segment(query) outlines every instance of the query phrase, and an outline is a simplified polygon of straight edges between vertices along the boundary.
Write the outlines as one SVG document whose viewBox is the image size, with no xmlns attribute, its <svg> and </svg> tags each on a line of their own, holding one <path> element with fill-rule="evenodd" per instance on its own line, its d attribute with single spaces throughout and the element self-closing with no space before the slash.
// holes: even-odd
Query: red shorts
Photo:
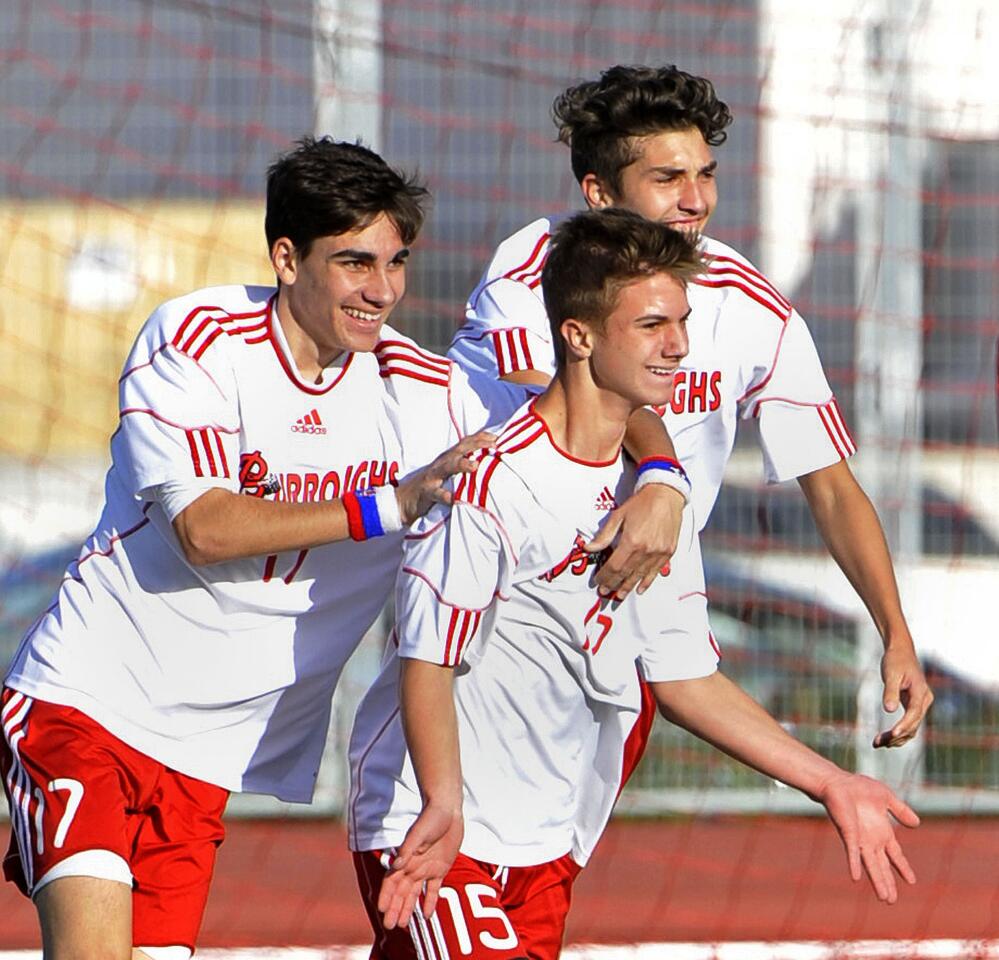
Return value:
<svg viewBox="0 0 999 960">
<path fill-rule="evenodd" d="M 124 744 L 87 716 L 72 708 L 37 700 L 5 687 L 0 698 L 3 736 L 0 740 L 0 770 L 11 811 L 11 840 L 3 872 L 25 895 L 32 895 L 49 880 L 64 875 L 95 876 L 132 883 L 133 943 L 140 946 L 184 945 L 193 950 L 203 914 L 217 849 L 225 836 L 221 818 L 229 793 L 224 789 L 178 773 Z"/>
<path fill-rule="evenodd" d="M 427 921 L 417 910 L 407 929 L 384 930 L 376 903 L 390 857 L 379 851 L 353 854 L 361 894 L 376 937 L 370 960 L 445 960 L 449 957 L 476 960 L 556 960 L 561 950 L 572 885 L 580 869 L 568 854 L 554 861 L 530 867 L 504 867 L 483 863 L 460 854 L 445 878 L 434 916 Z"/>
</svg>

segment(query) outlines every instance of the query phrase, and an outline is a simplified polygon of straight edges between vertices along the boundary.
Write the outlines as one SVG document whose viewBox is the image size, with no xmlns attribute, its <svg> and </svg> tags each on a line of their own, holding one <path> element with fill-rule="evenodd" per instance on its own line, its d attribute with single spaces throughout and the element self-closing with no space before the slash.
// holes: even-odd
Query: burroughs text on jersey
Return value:
<svg viewBox="0 0 999 960">
<path fill-rule="evenodd" d="M 380 486 L 398 481 L 399 465 L 398 461 L 363 460 L 356 464 L 347 465 L 342 471 L 332 470 L 321 473 L 315 471 L 275 473 L 270 471 L 266 460 L 259 450 L 241 455 L 240 461 L 240 492 L 255 497 L 273 496 L 276 501 L 309 502 L 339 498 L 345 494 L 361 488 Z"/>
</svg>

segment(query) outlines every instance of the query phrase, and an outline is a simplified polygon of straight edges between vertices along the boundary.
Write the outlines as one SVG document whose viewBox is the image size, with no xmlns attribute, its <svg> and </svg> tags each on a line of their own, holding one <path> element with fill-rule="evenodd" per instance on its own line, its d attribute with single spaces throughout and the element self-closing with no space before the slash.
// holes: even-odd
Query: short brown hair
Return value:
<svg viewBox="0 0 999 960">
<path fill-rule="evenodd" d="M 423 206 L 429 193 L 416 179 L 392 169 L 378 154 L 359 143 L 339 142 L 329 137 L 315 138 L 306 135 L 296 142 L 294 148 L 277 159 L 268 169 L 265 228 L 269 250 L 281 236 L 290 239 L 303 257 L 307 256 L 313 242 L 320 237 L 337 235 L 364 228 L 384 213 L 395 225 L 404 244 L 412 244 L 422 227 L 424 216 Z"/>
<path fill-rule="evenodd" d="M 614 309 L 622 287 L 632 281 L 664 272 L 683 284 L 704 272 L 705 262 L 697 246 L 697 239 L 621 208 L 608 208 L 579 213 L 558 225 L 554 232 L 542 275 L 542 288 L 559 366 L 564 362 L 564 345 L 560 327 L 566 319 L 573 318 L 599 326 Z"/>
<path fill-rule="evenodd" d="M 622 171 L 638 158 L 633 139 L 671 130 L 699 129 L 708 145 L 720 145 L 726 138 L 725 128 L 733 121 L 727 104 L 718 99 L 711 81 L 687 73 L 674 66 L 654 67 L 617 65 L 603 72 L 598 80 L 581 83 L 566 90 L 555 99 L 551 110 L 558 129 L 558 140 L 570 146 L 572 170 L 579 182 L 588 174 L 596 175 L 616 192 L 620 190 Z"/>
</svg>

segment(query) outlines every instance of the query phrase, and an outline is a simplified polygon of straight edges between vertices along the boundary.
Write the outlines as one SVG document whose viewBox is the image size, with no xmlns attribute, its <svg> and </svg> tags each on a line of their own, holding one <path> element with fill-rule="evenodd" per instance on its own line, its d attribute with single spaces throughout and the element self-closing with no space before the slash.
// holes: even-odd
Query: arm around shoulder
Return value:
<svg viewBox="0 0 999 960">
<path fill-rule="evenodd" d="M 663 482 L 650 482 L 639 488 L 620 506 L 614 510 L 587 549 L 598 553 L 615 543 L 613 551 L 599 569 L 596 582 L 602 593 L 623 598 L 635 587 L 640 595 L 663 573 L 668 572 L 670 560 L 676 552 L 687 494 L 677 485 L 668 485 Z M 658 458 L 676 465 L 673 443 L 661 418 L 649 408 L 634 410 L 628 421 L 624 444 L 627 451 L 636 463 L 654 467 Z M 657 473 L 669 479 L 665 470 Z"/>
<path fill-rule="evenodd" d="M 198 566 L 292 550 L 308 549 L 354 536 L 358 523 L 352 524 L 345 503 L 346 499 L 299 503 L 278 502 L 231 492 L 220 487 L 213 487 L 188 504 L 173 520 L 173 527 L 188 562 Z M 467 455 L 492 440 L 493 435 L 482 432 L 466 438 L 447 450 L 425 467 L 416 471 L 394 488 L 397 517 L 393 517 L 392 529 L 396 530 L 426 513 L 435 502 L 451 502 L 446 480 L 457 473 L 474 472 L 476 466 Z"/>
</svg>

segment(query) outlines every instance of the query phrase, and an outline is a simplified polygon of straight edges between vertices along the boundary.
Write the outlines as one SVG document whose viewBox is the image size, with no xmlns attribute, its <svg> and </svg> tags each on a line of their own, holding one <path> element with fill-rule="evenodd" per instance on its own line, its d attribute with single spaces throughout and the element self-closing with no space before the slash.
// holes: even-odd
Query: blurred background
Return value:
<svg viewBox="0 0 999 960">
<path fill-rule="evenodd" d="M 468 295 L 496 243 L 530 219 L 582 206 L 564 147 L 554 143 L 549 106 L 560 89 L 616 63 L 671 63 L 710 78 L 737 118 L 717 153 L 721 199 L 709 232 L 752 258 L 806 317 L 860 453 L 851 462 L 883 519 L 896 560 L 905 609 L 937 698 L 919 741 L 889 754 L 870 750 L 871 737 L 890 722 L 880 712 L 879 641 L 857 599 L 822 547 L 796 484 L 763 487 L 760 456 L 747 424 L 704 541 L 713 621 L 727 669 L 799 736 L 841 764 L 888 778 L 922 811 L 950 817 L 999 813 L 999 447 L 997 443 L 999 170 L 999 8 L 990 0 L 827 0 L 818 8 L 788 0 L 506 0 L 10 0 L 0 10 L 0 371 L 0 661 L 5 661 L 52 595 L 66 564 L 98 517 L 121 363 L 141 322 L 160 300 L 215 282 L 271 282 L 263 233 L 263 181 L 267 164 L 304 132 L 363 139 L 395 165 L 422 173 L 435 202 L 411 266 L 409 295 L 393 321 L 432 349 L 445 350 Z M 816 806 L 661 723 L 649 753 L 621 803 L 624 814 L 815 813 Z M 304 809 L 237 797 L 235 815 L 336 815 L 345 795 L 342 750 L 354 702 L 372 674 L 388 613 L 353 661 L 338 699 L 317 804 Z"/>
</svg>

